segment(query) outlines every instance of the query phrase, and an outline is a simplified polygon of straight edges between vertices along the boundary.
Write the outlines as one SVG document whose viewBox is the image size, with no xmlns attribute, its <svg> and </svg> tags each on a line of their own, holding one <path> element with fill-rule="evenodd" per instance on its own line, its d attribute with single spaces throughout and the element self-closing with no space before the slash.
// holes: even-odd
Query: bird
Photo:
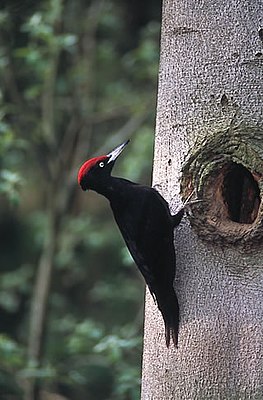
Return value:
<svg viewBox="0 0 263 400">
<path fill-rule="evenodd" d="M 172 338 L 174 346 L 178 348 L 179 316 L 179 303 L 174 287 L 174 283 L 176 268 L 176 263 L 174 243 L 174 230 L 180 223 L 184 214 L 184 206 L 175 215 L 171 215 L 168 203 L 157 190 L 151 187 L 135 183 L 123 178 L 111 176 L 111 173 L 115 162 L 129 142 L 128 140 L 118 146 L 110 153 L 89 159 L 80 166 L 78 173 L 78 183 L 83 191 L 92 190 L 106 197 L 109 201 L 114 217 L 130 253 L 142 275 L 156 304 L 163 318 L 165 327 L 165 342 L 168 349 Z"/>
</svg>

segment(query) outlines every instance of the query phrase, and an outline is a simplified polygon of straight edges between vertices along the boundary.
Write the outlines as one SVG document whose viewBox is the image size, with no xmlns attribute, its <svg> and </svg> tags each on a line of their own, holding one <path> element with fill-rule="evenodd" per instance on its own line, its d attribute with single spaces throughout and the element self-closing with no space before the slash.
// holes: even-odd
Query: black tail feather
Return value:
<svg viewBox="0 0 263 400">
<path fill-rule="evenodd" d="M 169 348 L 170 344 L 170 337 L 171 339 L 170 334 L 170 327 L 166 325 L 165 328 L 165 333 L 166 347 Z"/>
<path fill-rule="evenodd" d="M 179 322 L 178 318 L 176 323 L 172 326 L 171 325 L 169 326 L 165 321 L 165 333 L 166 347 L 169 348 L 171 339 L 171 337 L 175 348 L 178 348 L 178 334 L 179 326 Z"/>
<path fill-rule="evenodd" d="M 165 328 L 165 337 L 167 349 L 170 346 L 171 338 L 176 348 L 178 347 L 178 342 L 179 320 L 179 306 L 178 302 L 177 297 L 174 291 L 172 291 L 169 296 L 168 296 L 162 301 L 157 298 L 158 307 L 162 314 L 164 320 Z"/>
</svg>

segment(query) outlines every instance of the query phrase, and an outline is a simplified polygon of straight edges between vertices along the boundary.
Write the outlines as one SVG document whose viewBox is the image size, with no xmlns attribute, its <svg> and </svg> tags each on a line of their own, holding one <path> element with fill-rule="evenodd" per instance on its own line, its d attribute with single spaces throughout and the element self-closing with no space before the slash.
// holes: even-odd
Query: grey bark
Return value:
<svg viewBox="0 0 263 400">
<path fill-rule="evenodd" d="M 261 246 L 248 253 L 230 245 L 221 247 L 205 242 L 191 227 L 187 216 L 175 233 L 175 245 L 177 257 L 175 288 L 178 295 L 181 313 L 178 350 L 165 347 L 163 320 L 147 292 L 143 363 L 142 400 L 197 399 L 263 399 L 263 356 L 262 352 L 263 322 L 262 302 L 263 298 L 263 254 Z M 193 0 L 164 0 L 161 39 L 161 50 L 154 163 L 153 185 L 159 190 L 169 203 L 173 212 L 179 207 L 181 170 L 187 157 L 194 151 L 196 143 L 201 143 L 204 138 L 229 129 L 233 123 L 237 126 L 245 124 L 262 132 L 262 38 L 262 5 L 260 1 L 230 0 L 197 1 Z"/>
</svg>

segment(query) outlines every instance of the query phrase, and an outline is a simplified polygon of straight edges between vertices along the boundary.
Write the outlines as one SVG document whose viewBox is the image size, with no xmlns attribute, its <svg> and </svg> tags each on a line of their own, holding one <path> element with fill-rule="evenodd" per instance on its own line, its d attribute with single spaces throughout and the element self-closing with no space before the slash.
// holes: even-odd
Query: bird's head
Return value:
<svg viewBox="0 0 263 400">
<path fill-rule="evenodd" d="M 81 187 L 84 191 L 90 189 L 95 190 L 106 181 L 110 175 L 115 162 L 118 157 L 129 142 L 129 139 L 127 141 L 118 146 L 112 151 L 106 155 L 95 157 L 88 160 L 80 167 L 78 174 L 78 182 Z"/>
</svg>

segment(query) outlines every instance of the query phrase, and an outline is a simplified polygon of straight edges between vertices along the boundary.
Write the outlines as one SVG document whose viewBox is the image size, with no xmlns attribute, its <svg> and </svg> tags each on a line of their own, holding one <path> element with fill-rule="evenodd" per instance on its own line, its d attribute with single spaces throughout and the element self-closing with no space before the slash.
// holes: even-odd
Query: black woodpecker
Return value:
<svg viewBox="0 0 263 400">
<path fill-rule="evenodd" d="M 175 274 L 174 228 L 181 222 L 184 212 L 184 207 L 176 215 L 171 215 L 168 204 L 160 194 L 153 188 L 134 183 L 128 180 L 111 176 L 111 172 L 116 160 L 129 141 L 125 141 L 108 154 L 90 159 L 81 166 L 78 173 L 78 183 L 84 191 L 91 189 L 104 196 L 109 200 L 115 219 L 128 248 L 143 277 L 164 319 L 166 346 L 169 347 L 171 337 L 176 348 L 178 344 L 179 316 L 179 303 L 173 285 Z"/>
</svg>

